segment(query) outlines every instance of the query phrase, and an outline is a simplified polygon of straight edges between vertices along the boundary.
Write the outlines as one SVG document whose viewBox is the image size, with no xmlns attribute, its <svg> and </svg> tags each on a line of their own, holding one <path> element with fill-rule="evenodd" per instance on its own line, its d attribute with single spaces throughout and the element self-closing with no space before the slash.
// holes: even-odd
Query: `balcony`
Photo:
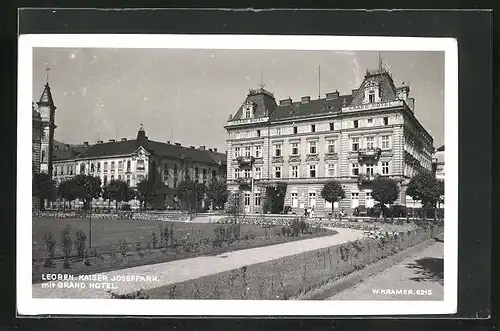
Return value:
<svg viewBox="0 0 500 331">
<path fill-rule="evenodd" d="M 373 184 L 373 181 L 380 175 L 376 174 L 365 173 L 361 173 L 357 176 L 358 184 L 358 185 L 362 186 L 365 185 L 369 185 Z"/>
<path fill-rule="evenodd" d="M 380 158 L 381 153 L 381 149 L 379 148 L 370 148 L 368 149 L 360 149 L 357 151 L 358 155 L 358 160 L 361 164 L 365 161 L 373 161 L 377 162 Z"/>
<path fill-rule="evenodd" d="M 301 160 L 301 156 L 299 155 L 290 155 L 289 158 L 289 160 L 287 161 L 292 162 L 300 162 Z"/>
<path fill-rule="evenodd" d="M 329 160 L 338 159 L 338 154 L 334 152 L 332 153 L 326 153 L 325 156 L 325 160 Z"/>
<path fill-rule="evenodd" d="M 241 156 L 236 158 L 237 162 L 238 163 L 240 167 L 251 166 L 254 164 L 255 160 L 256 159 L 252 156 Z"/>
</svg>

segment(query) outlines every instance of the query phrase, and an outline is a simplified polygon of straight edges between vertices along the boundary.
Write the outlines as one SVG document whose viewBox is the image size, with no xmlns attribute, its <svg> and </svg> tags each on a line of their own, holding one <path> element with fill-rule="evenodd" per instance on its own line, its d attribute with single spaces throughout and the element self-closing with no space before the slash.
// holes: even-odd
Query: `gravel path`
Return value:
<svg viewBox="0 0 500 331">
<path fill-rule="evenodd" d="M 220 255 L 199 257 L 157 264 L 136 267 L 87 276 L 95 278 L 86 280 L 79 276 L 75 276 L 73 280 L 65 280 L 33 284 L 32 289 L 32 297 L 37 298 L 110 298 L 109 290 L 121 294 L 131 293 L 143 289 L 150 289 L 239 268 L 245 265 L 251 265 L 305 252 L 332 246 L 363 238 L 363 231 L 339 228 L 336 235 L 315 238 L 268 246 L 225 253 Z M 81 288 L 76 288 L 77 284 Z"/>
</svg>

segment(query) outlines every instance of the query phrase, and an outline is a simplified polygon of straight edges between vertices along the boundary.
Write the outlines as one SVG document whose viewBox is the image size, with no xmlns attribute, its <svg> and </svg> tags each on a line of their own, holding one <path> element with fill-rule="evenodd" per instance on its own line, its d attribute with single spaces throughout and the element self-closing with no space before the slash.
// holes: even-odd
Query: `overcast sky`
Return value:
<svg viewBox="0 0 500 331">
<path fill-rule="evenodd" d="M 33 101 L 38 101 L 46 80 L 46 66 L 50 68 L 49 81 L 57 109 L 55 139 L 66 143 L 77 144 L 87 141 L 91 143 L 122 137 L 135 138 L 141 122 L 151 140 L 179 142 L 183 145 L 203 145 L 225 151 L 226 132 L 223 127 L 230 114 L 234 114 L 244 100 L 249 89 L 257 87 L 261 80 L 261 68 L 266 89 L 274 93 L 277 100 L 289 97 L 297 101 L 302 96 L 318 97 L 318 65 L 321 65 L 321 95 L 336 90 L 347 95 L 361 83 L 366 69 L 375 69 L 378 65 L 378 52 L 222 50 L 185 50 L 175 49 L 35 48 L 33 56 Z M 390 67 L 396 87 L 403 82 L 410 85 L 410 96 L 415 97 L 415 115 L 434 138 L 435 148 L 444 143 L 444 52 L 381 52 L 383 62 Z"/>
</svg>

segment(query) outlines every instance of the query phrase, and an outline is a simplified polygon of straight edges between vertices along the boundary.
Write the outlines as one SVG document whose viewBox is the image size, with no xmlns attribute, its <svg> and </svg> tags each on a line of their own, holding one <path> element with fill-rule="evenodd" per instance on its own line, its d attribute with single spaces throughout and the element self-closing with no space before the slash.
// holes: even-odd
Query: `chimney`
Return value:
<svg viewBox="0 0 500 331">
<path fill-rule="evenodd" d="M 176 146 L 181 146 L 181 144 L 179 143 L 175 143 Z"/>
<path fill-rule="evenodd" d="M 301 103 L 309 103 L 310 101 L 310 96 L 305 96 L 301 97 Z"/>
<path fill-rule="evenodd" d="M 121 138 L 121 141 L 127 141 L 127 138 Z"/>
<path fill-rule="evenodd" d="M 70 145 L 69 144 L 65 144 L 65 149 L 69 149 Z"/>
<path fill-rule="evenodd" d="M 199 147 L 199 150 L 204 151 L 205 151 L 206 147 L 206 146 L 203 145 Z"/>
<path fill-rule="evenodd" d="M 100 140 L 99 141 L 98 139 L 97 144 L 102 144 L 104 142 Z"/>
<path fill-rule="evenodd" d="M 408 101 L 408 106 L 413 113 L 415 110 L 415 102 L 414 98 L 409 98 Z"/>
<path fill-rule="evenodd" d="M 284 99 L 279 101 L 279 105 L 282 106 L 290 106 L 292 103 L 292 99 L 290 98 L 286 99 Z"/>
<path fill-rule="evenodd" d="M 167 141 L 167 144 L 171 144 L 171 142 L 169 141 Z"/>
<path fill-rule="evenodd" d="M 207 149 L 211 152 L 213 152 L 212 148 Z"/>
<path fill-rule="evenodd" d="M 333 92 L 331 92 L 326 94 L 326 99 L 329 100 L 334 100 L 339 98 L 339 92 L 337 91 Z"/>
<path fill-rule="evenodd" d="M 109 142 L 115 142 L 115 139 L 109 139 Z"/>
<path fill-rule="evenodd" d="M 88 143 L 89 144 L 87 141 L 83 143 L 84 148 L 85 147 L 88 147 Z"/>
<path fill-rule="evenodd" d="M 215 148 L 213 149 L 214 153 L 217 153 L 217 148 Z"/>
</svg>

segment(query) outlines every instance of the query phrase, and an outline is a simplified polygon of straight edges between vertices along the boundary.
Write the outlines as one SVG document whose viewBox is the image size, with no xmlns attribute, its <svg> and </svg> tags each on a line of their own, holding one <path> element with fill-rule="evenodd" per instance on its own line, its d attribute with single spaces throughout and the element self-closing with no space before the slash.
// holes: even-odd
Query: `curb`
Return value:
<svg viewBox="0 0 500 331">
<path fill-rule="evenodd" d="M 412 255 L 426 248 L 432 244 L 442 240 L 443 234 L 439 234 L 403 251 L 368 266 L 361 270 L 356 271 L 336 281 L 331 282 L 318 288 L 312 290 L 307 293 L 298 296 L 293 300 L 325 300 L 353 286 L 357 285 L 366 279 L 379 273 L 401 262 Z"/>
</svg>

